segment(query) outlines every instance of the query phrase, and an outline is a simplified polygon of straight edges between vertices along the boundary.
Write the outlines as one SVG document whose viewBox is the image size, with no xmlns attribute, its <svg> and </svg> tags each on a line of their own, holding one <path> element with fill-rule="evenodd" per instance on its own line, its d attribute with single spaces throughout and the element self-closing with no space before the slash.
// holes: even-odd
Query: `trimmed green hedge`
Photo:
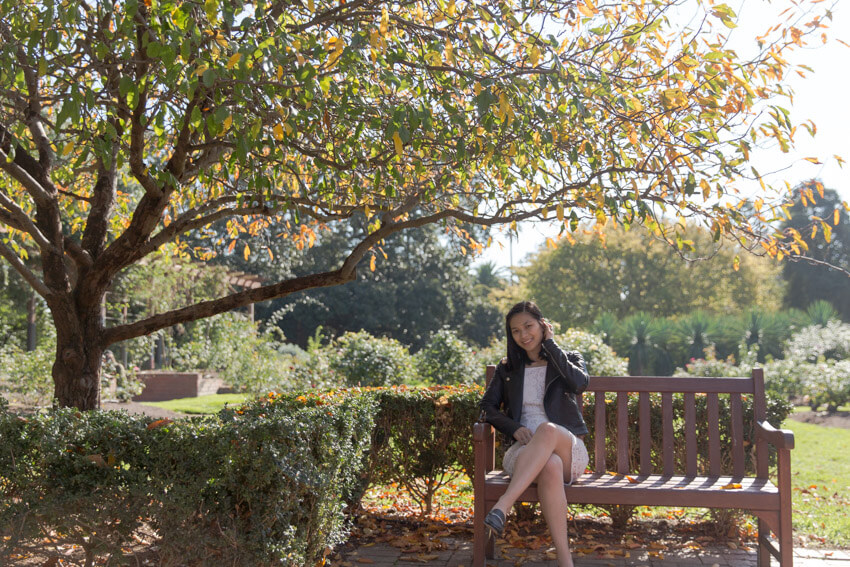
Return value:
<svg viewBox="0 0 850 567">
<path fill-rule="evenodd" d="M 6 554 L 18 541 L 55 531 L 84 547 L 90 555 L 121 555 L 121 546 L 144 521 L 158 532 L 161 556 L 166 564 L 315 565 L 325 550 L 346 538 L 345 507 L 354 508 L 369 485 L 397 483 L 407 488 L 425 512 L 430 511 L 434 494 L 446 480 L 459 473 L 473 474 L 471 427 L 479 415 L 478 402 L 484 390 L 478 386 L 437 386 L 426 388 L 398 386 L 390 388 L 357 388 L 320 393 L 271 395 L 237 408 L 225 409 L 216 416 L 168 422 L 116 412 L 81 412 L 65 409 L 23 418 L 10 413 L 0 397 L 0 523 Z M 653 465 L 660 470 L 661 404 L 652 403 Z M 786 402 L 774 399 L 768 401 L 768 420 L 778 426 L 791 410 Z M 585 417 L 592 430 L 586 441 L 593 462 L 593 404 L 590 396 L 585 404 Z M 638 468 L 637 430 L 630 431 L 632 469 Z M 638 396 L 629 396 L 629 423 L 637 424 Z M 697 423 L 706 424 L 705 397 L 697 396 Z M 608 468 L 615 468 L 615 440 L 608 439 Z M 633 510 L 617 506 L 609 511 L 627 521 Z M 610 432 L 616 422 L 616 404 L 607 404 Z M 678 420 L 683 412 L 682 396 L 674 396 L 674 414 Z M 744 397 L 745 420 L 753 414 L 751 397 Z M 678 466 L 683 466 L 682 443 L 676 442 Z M 728 413 L 728 400 L 720 403 L 721 422 Z M 722 445 L 729 444 L 728 432 L 721 427 Z M 700 444 L 708 438 L 698 429 Z"/>
<path fill-rule="evenodd" d="M 208 564 L 249 565 L 314 565 L 325 549 L 346 539 L 344 507 L 357 484 L 376 409 L 370 397 L 346 397 L 325 405 L 257 401 L 238 410 L 224 410 L 217 416 L 168 422 L 111 411 L 79 412 L 68 408 L 21 419 L 0 405 L 0 525 L 6 538 L 0 560 L 22 539 L 42 537 L 52 531 L 85 548 L 88 555 L 120 556 L 122 545 L 142 522 L 148 522 L 160 534 L 160 553 L 166 565 Z"/>
</svg>

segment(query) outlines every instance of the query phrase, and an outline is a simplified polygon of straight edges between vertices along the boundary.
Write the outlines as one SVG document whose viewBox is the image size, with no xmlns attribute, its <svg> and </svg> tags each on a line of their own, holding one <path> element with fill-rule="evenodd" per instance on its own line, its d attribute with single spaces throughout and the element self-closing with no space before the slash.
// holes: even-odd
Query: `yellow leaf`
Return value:
<svg viewBox="0 0 850 567">
<path fill-rule="evenodd" d="M 823 225 L 824 237 L 827 243 L 831 242 L 832 228 L 829 224 L 828 224 L 824 222 L 821 224 Z"/>
<path fill-rule="evenodd" d="M 228 115 L 228 117 L 224 120 L 223 125 L 223 132 L 229 130 L 232 124 L 233 119 L 232 115 Z"/>
<path fill-rule="evenodd" d="M 61 154 L 64 157 L 71 153 L 72 149 L 73 150 L 74 146 L 73 142 L 69 142 L 64 145 Z"/>
<path fill-rule="evenodd" d="M 834 211 L 833 220 L 833 224 L 837 226 L 839 224 L 840 216 L 839 209 L 836 208 Z"/>
<path fill-rule="evenodd" d="M 454 17 L 456 13 L 456 4 L 455 0 L 450 0 L 448 6 L 447 12 L 449 17 Z"/>
<path fill-rule="evenodd" d="M 760 212 L 761 208 L 762 207 L 764 202 L 762 198 L 757 198 L 755 202 L 754 203 L 754 207 L 756 211 L 756 212 Z"/>
<path fill-rule="evenodd" d="M 370 271 L 374 272 L 376 268 L 376 258 L 373 254 L 370 259 Z"/>
<path fill-rule="evenodd" d="M 383 5 L 380 26 L 380 32 L 382 35 L 386 35 L 388 31 L 389 21 L 389 17 L 387 7 Z"/>
<path fill-rule="evenodd" d="M 243 249 L 243 257 L 246 261 L 249 259 L 251 251 L 249 246 L 246 244 Z"/>
<path fill-rule="evenodd" d="M 278 64 L 276 71 L 276 76 L 277 80 L 280 80 L 284 74 L 284 70 L 282 66 Z"/>
<path fill-rule="evenodd" d="M 283 127 L 279 124 L 278 124 L 274 126 L 273 131 L 274 135 L 277 140 L 283 140 L 284 136 L 284 131 Z"/>
<path fill-rule="evenodd" d="M 400 137 L 398 131 L 393 133 L 393 141 L 396 154 L 400 159 L 403 155 L 403 144 Z"/>
<path fill-rule="evenodd" d="M 240 53 L 234 53 L 229 59 L 226 65 L 227 69 L 232 69 L 237 65 L 243 55 Z"/>
<path fill-rule="evenodd" d="M 315 9 L 314 0 L 308 0 L 308 8 L 311 13 L 315 12 Z"/>
<path fill-rule="evenodd" d="M 814 164 L 820 164 L 823 162 L 820 162 L 817 158 L 813 157 L 806 157 L 805 160 L 810 162 Z"/>
<path fill-rule="evenodd" d="M 558 204 L 556 210 L 557 217 L 559 221 L 563 222 L 564 218 L 564 208 L 562 204 Z"/>
<path fill-rule="evenodd" d="M 733 261 L 733 271 L 739 271 L 740 265 L 740 260 L 739 256 L 736 255 Z"/>
<path fill-rule="evenodd" d="M 728 490 L 737 489 L 741 489 L 742 485 L 739 483 L 730 483 L 721 487 L 721 489 Z"/>
<path fill-rule="evenodd" d="M 591 17 L 598 11 L 594 5 L 591 0 L 585 0 L 578 5 L 579 12 L 583 15 L 587 17 Z"/>
</svg>

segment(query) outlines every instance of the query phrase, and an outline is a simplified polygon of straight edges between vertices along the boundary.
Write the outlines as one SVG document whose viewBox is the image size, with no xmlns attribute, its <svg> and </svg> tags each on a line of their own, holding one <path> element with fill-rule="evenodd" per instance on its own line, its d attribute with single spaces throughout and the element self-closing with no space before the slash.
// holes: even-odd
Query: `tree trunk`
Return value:
<svg viewBox="0 0 850 567">
<path fill-rule="evenodd" d="M 100 409 L 100 374 L 104 349 L 102 345 L 103 331 L 102 315 L 100 301 L 94 308 L 90 307 L 82 312 L 72 309 L 52 310 L 57 334 L 57 345 L 56 358 L 52 371 L 55 386 L 54 395 L 60 407 L 75 407 L 81 410 Z"/>
</svg>

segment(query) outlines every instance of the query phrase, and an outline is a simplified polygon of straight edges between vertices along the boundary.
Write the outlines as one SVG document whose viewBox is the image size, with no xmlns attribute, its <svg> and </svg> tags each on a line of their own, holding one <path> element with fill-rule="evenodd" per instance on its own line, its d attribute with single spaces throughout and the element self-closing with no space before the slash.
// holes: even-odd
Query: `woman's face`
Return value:
<svg viewBox="0 0 850 567">
<path fill-rule="evenodd" d="M 525 311 L 512 316 L 509 322 L 509 326 L 513 340 L 530 355 L 536 356 L 540 349 L 544 335 L 544 331 L 542 323 L 533 316 Z"/>
</svg>

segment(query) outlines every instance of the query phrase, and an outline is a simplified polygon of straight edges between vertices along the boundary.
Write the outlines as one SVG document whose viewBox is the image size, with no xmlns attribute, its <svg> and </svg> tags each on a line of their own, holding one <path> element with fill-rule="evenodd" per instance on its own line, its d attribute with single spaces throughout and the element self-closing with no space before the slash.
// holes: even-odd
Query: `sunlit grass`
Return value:
<svg viewBox="0 0 850 567">
<path fill-rule="evenodd" d="M 160 402 L 144 402 L 144 405 L 152 406 L 180 413 L 193 414 L 212 414 L 217 412 L 222 409 L 225 405 L 236 405 L 241 404 L 252 397 L 250 394 L 217 394 L 212 395 L 171 400 Z"/>
<path fill-rule="evenodd" d="M 840 546 L 850 546 L 850 467 L 850 430 L 822 426 L 788 420 L 782 425 L 795 433 L 795 449 L 791 451 L 793 498 L 793 522 L 795 534 L 826 544 Z"/>
</svg>

